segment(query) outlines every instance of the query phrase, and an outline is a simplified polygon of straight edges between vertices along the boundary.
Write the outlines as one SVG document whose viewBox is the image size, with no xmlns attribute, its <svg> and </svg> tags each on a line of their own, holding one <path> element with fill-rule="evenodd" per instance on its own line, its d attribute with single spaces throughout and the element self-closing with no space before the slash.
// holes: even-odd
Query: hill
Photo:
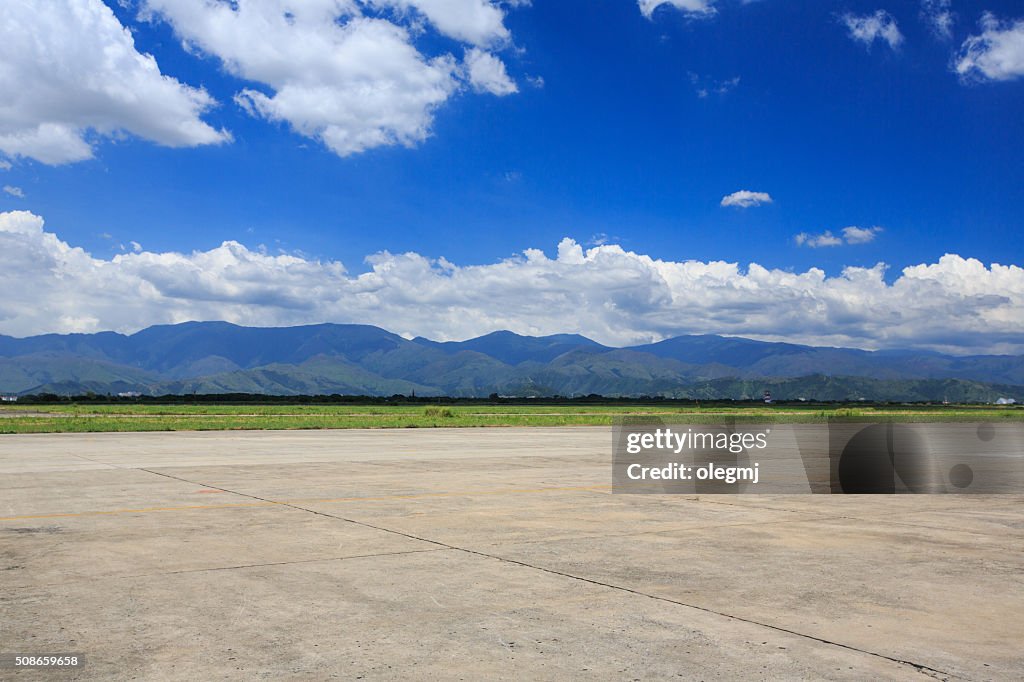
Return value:
<svg viewBox="0 0 1024 682">
<path fill-rule="evenodd" d="M 407 339 L 372 325 L 328 324 L 275 328 L 244 327 L 224 322 L 190 322 L 150 327 L 129 336 L 115 333 L 48 335 L 23 338 L 0 336 L 0 392 L 18 394 L 51 392 L 60 394 L 138 392 L 147 394 L 248 392 L 280 395 L 325 394 L 486 396 L 492 393 L 517 396 L 576 395 L 755 398 L 770 389 L 778 398 L 990 401 L 1002 396 L 1024 400 L 1024 356 L 954 356 L 918 351 L 870 351 L 776 343 L 713 335 L 683 336 L 628 348 L 611 348 L 574 333 L 531 338 L 503 330 L 461 342 L 438 342 L 423 338 Z"/>
</svg>

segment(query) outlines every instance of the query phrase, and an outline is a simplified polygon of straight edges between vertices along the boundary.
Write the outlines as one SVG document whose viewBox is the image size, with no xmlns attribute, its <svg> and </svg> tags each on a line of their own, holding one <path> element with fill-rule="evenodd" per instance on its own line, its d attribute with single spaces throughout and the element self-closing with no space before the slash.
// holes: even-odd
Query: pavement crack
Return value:
<svg viewBox="0 0 1024 682">
<path fill-rule="evenodd" d="M 932 668 L 926 665 L 835 641 L 764 622 L 654 594 L 632 588 L 614 584 L 506 557 L 461 547 L 452 547 L 461 551 L 548 573 L 662 602 L 697 610 L 729 619 L 754 625 L 795 636 L 911 667 L 924 674 L 947 680 L 953 677 L 951 673 Z"/>
<path fill-rule="evenodd" d="M 116 469 L 126 469 L 126 467 L 102 461 L 87 457 L 83 455 L 73 452 L 67 453 L 74 457 L 93 463 Z"/>
<path fill-rule="evenodd" d="M 139 469 L 148 473 L 253 499 L 295 509 L 418 541 L 435 545 L 439 547 L 502 562 L 593 585 L 707 613 L 731 620 L 761 627 L 793 636 L 884 660 L 912 668 L 918 672 L 939 679 L 948 680 L 954 678 L 953 674 L 913 661 L 892 656 L 776 625 L 741 616 L 611 583 L 486 552 L 431 539 L 407 532 L 389 528 L 285 502 L 265 498 L 148 469 Z"/>
<path fill-rule="evenodd" d="M 313 514 L 343 521 L 368 528 L 439 546 L 448 549 L 463 550 L 461 548 L 437 541 L 426 539 L 409 533 L 381 527 L 353 519 L 331 514 L 284 501 L 275 500 L 233 490 L 206 483 L 195 481 L 148 469 L 140 469 L 141 471 L 191 484 L 213 489 L 267 503 L 302 511 Z"/>
</svg>

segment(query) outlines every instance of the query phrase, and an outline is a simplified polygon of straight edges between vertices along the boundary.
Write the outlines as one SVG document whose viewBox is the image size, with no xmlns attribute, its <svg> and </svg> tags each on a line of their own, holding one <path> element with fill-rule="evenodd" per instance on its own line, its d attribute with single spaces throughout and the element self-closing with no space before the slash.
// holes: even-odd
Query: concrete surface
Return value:
<svg viewBox="0 0 1024 682">
<path fill-rule="evenodd" d="M 1022 679 L 1024 673 L 1024 498 L 1017 496 L 712 496 L 610 495 L 610 429 L 574 428 L 36 435 L 0 437 L 0 653 L 83 652 L 88 663 L 77 671 L 0 670 L 0 679 L 549 679 Z"/>
</svg>

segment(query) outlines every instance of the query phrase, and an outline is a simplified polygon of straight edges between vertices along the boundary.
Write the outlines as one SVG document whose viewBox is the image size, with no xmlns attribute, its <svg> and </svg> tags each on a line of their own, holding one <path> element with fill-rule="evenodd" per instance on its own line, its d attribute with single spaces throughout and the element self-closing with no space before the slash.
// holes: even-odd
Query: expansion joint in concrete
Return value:
<svg viewBox="0 0 1024 682">
<path fill-rule="evenodd" d="M 735 621 L 749 624 L 884 660 L 909 667 L 922 674 L 941 680 L 954 680 L 954 675 L 920 663 L 861 648 L 772 624 L 661 596 L 622 586 L 473 549 L 459 546 L 401 531 L 289 503 L 241 492 L 148 469 L 139 469 L 148 473 L 256 500 L 290 508 L 430 544 L 443 548 L 502 562 L 629 594 L 700 611 Z"/>
</svg>

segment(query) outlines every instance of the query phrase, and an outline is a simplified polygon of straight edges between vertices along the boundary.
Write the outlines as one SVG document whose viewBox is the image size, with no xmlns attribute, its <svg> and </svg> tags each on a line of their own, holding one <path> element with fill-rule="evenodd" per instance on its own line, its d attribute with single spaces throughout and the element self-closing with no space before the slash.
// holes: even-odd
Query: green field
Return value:
<svg viewBox="0 0 1024 682">
<path fill-rule="evenodd" d="M 580 405 L 465 405 L 443 406 L 406 405 L 258 404 L 69 404 L 51 405 L 5 405 L 0 408 L 0 433 L 30 433 L 269 429 L 410 428 L 530 426 L 611 425 L 618 418 L 655 418 L 693 423 L 714 423 L 734 419 L 742 422 L 813 423 L 836 419 L 913 422 L 940 421 L 1024 421 L 1024 409 L 1016 407 L 915 405 L 835 407 L 788 405 L 699 406 L 586 404 Z"/>
</svg>

